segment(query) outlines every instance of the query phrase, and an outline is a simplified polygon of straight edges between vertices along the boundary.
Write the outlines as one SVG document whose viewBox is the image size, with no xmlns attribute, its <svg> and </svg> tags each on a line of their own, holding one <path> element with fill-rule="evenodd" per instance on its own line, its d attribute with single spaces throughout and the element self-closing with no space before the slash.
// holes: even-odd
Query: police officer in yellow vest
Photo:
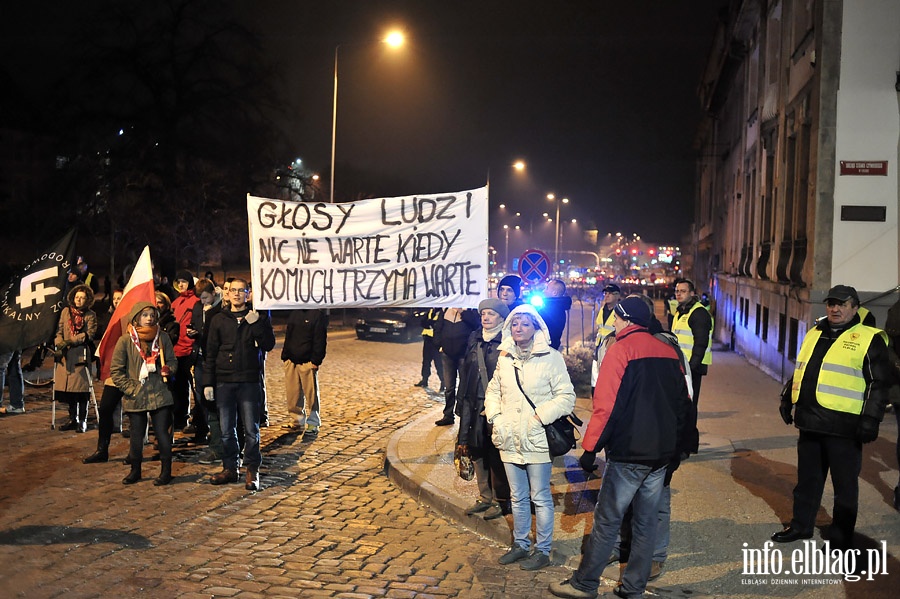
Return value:
<svg viewBox="0 0 900 599">
<path fill-rule="evenodd" d="M 598 378 L 601 349 L 604 339 L 614 334 L 615 330 L 614 323 L 615 318 L 614 309 L 622 299 L 620 286 L 610 283 L 603 287 L 603 299 L 595 321 L 595 325 L 597 330 L 590 381 L 592 394 Z"/>
<path fill-rule="evenodd" d="M 782 393 L 780 412 L 785 424 L 793 423 L 800 431 L 797 445 L 798 459 L 798 480 L 793 492 L 793 516 L 788 527 L 772 535 L 772 541 L 785 542 L 811 538 L 827 475 L 830 470 L 834 492 L 832 520 L 827 537 L 832 549 L 850 549 L 852 545 L 858 506 L 858 480 L 862 463 L 862 444 L 875 441 L 888 399 L 888 388 L 892 385 L 887 335 L 881 330 L 862 324 L 858 315 L 859 297 L 853 286 L 837 285 L 830 289 L 825 299 L 827 316 L 808 332 L 799 352 L 792 381 Z"/>
<path fill-rule="evenodd" d="M 691 371 L 693 391 L 692 400 L 696 409 L 692 412 L 695 419 L 697 415 L 702 377 L 708 373 L 708 367 L 712 361 L 711 347 L 712 343 L 713 319 L 707 308 L 699 300 L 694 283 L 688 279 L 676 279 L 675 293 L 678 304 L 673 319 L 671 332 L 676 335 L 680 348 L 689 362 Z M 690 453 L 697 453 L 699 446 L 699 435 L 695 420 L 691 429 L 692 440 L 689 444 Z"/>
<path fill-rule="evenodd" d="M 424 312 L 420 313 L 420 324 L 422 325 L 423 349 L 422 353 L 421 380 L 414 385 L 420 387 L 427 387 L 431 371 L 431 366 L 433 363 L 440 382 L 440 388 L 439 393 L 445 393 L 445 388 L 443 374 L 443 368 L 440 353 L 440 347 L 434 337 L 434 326 L 443 317 L 443 309 L 437 308 L 432 308 Z"/>
</svg>

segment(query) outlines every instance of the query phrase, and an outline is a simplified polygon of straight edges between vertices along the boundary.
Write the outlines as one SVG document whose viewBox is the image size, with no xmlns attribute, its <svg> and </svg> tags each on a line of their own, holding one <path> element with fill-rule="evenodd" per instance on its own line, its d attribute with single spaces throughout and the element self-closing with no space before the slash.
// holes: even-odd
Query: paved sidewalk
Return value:
<svg viewBox="0 0 900 599">
<path fill-rule="evenodd" d="M 769 536 L 790 519 L 793 486 L 796 480 L 796 428 L 784 426 L 777 411 L 781 385 L 732 352 L 717 351 L 708 377 L 704 379 L 700 402 L 701 452 L 683 464 L 674 477 L 670 553 L 663 575 L 647 590 L 666 597 L 895 597 L 900 576 L 900 515 L 891 507 L 892 489 L 898 483 L 894 447 L 898 431 L 893 413 L 886 416 L 879 440 L 865 447 L 857 543 L 870 548 L 885 540 L 888 554 L 887 574 L 854 583 L 837 583 L 838 576 L 743 575 L 743 549 L 762 549 Z M 452 461 L 458 427 L 435 427 L 433 423 L 441 414 L 440 404 L 393 434 L 387 448 L 386 467 L 392 480 L 417 499 L 483 535 L 507 546 L 511 541 L 512 516 L 491 521 L 464 514 L 477 497 L 476 483 L 458 478 Z M 555 460 L 551 482 L 556 514 L 552 562 L 572 569 L 578 565 L 582 543 L 591 530 L 592 513 L 600 483 L 598 476 L 586 477 L 578 463 L 581 448 Z M 828 482 L 818 521 L 820 527 L 828 524 L 833 496 Z M 803 547 L 801 543 L 775 546 L 789 568 L 793 550 Z M 579 398 L 575 411 L 587 422 L 590 406 L 588 398 Z M 610 585 L 618 575 L 618 568 L 612 565 L 604 574 Z M 813 578 L 828 580 L 814 584 L 798 584 Z M 821 533 L 814 538 L 821 545 Z"/>
</svg>

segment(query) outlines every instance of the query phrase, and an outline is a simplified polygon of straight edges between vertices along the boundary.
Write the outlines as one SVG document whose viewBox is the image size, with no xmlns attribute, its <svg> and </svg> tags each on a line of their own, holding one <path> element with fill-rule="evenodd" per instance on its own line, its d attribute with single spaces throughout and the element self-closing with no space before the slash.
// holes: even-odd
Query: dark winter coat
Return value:
<svg viewBox="0 0 900 599">
<path fill-rule="evenodd" d="M 483 415 L 486 384 L 482 382 L 478 353 L 479 347 L 483 353 L 486 370 L 487 383 L 492 378 L 500 352 L 499 348 L 502 336 L 499 332 L 491 341 L 484 341 L 482 328 L 471 333 L 461 372 L 457 400 L 460 407 L 460 420 L 458 438 L 458 444 L 478 449 L 491 442 L 485 416 Z"/>
<path fill-rule="evenodd" d="M 461 320 L 457 322 L 451 322 L 442 317 L 434 324 L 434 336 L 443 353 L 454 359 L 461 359 L 466 351 L 469 337 L 473 331 L 480 327 L 480 317 L 478 311 L 473 309 L 467 309 L 461 311 Z"/>
<path fill-rule="evenodd" d="M 245 318 L 249 310 L 238 312 L 223 310 L 211 320 L 204 364 L 204 387 L 214 387 L 219 383 L 258 382 L 263 368 L 265 352 L 271 351 L 275 345 L 275 336 L 268 314 L 260 312 L 258 320 L 250 325 Z"/>
<path fill-rule="evenodd" d="M 283 350 L 281 356 L 282 360 L 300 364 L 311 363 L 317 366 L 321 365 L 325 357 L 326 352 L 328 317 L 321 309 L 298 309 L 291 312 L 288 318 Z"/>
<path fill-rule="evenodd" d="M 582 441 L 583 448 L 588 451 L 606 449 L 608 458 L 616 461 L 660 467 L 679 457 L 687 447 L 689 422 L 688 415 L 691 403 L 680 359 L 673 347 L 651 335 L 646 328 L 631 324 L 619 333 L 603 358 L 593 398 L 593 411 Z"/>
<path fill-rule="evenodd" d="M 889 388 L 893 383 L 893 374 L 887 346 L 880 335 L 874 336 L 863 361 L 863 373 L 866 383 L 865 401 L 860 415 L 852 414 L 829 409 L 819 404 L 816 397 L 817 382 L 823 359 L 828 350 L 843 332 L 859 323 L 859 316 L 855 315 L 840 331 L 833 331 L 826 317 L 815 326 L 822 332 L 812 354 L 806 365 L 798 399 L 795 406 L 794 423 L 799 430 L 851 438 L 856 437 L 861 417 L 869 417 L 881 421 L 888 401 Z M 791 385 L 786 385 L 787 393 L 789 398 Z"/>
</svg>

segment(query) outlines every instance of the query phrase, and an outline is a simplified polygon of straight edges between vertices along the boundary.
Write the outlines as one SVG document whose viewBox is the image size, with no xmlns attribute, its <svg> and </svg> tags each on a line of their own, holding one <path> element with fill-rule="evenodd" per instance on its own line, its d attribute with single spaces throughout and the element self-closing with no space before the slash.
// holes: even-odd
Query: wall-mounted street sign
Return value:
<svg viewBox="0 0 900 599">
<path fill-rule="evenodd" d="M 840 175 L 859 175 L 866 176 L 876 175 L 887 176 L 888 161 L 840 161 Z"/>
</svg>

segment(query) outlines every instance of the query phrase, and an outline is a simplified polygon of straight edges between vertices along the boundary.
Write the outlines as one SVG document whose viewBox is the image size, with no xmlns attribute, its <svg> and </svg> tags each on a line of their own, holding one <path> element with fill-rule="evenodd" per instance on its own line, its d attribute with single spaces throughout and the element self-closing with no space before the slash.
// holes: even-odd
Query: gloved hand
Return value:
<svg viewBox="0 0 900 599">
<path fill-rule="evenodd" d="M 856 436 L 858 441 L 862 443 L 869 443 L 877 439 L 879 432 L 879 421 L 876 419 L 869 416 L 861 416 L 859 422 Z"/>
<path fill-rule="evenodd" d="M 670 486 L 671 481 L 674 473 L 680 466 L 681 460 L 675 457 L 667 466 L 664 478 L 664 486 Z"/>
<path fill-rule="evenodd" d="M 259 313 L 254 310 L 250 310 L 245 317 L 246 322 L 249 324 L 253 324 L 259 320 Z"/>
<path fill-rule="evenodd" d="M 793 405 L 789 399 L 785 402 L 784 398 L 781 402 L 779 410 L 782 418 L 786 425 L 791 425 L 793 421 L 792 413 Z"/>
<path fill-rule="evenodd" d="M 213 387 L 204 387 L 204 397 L 206 400 L 211 402 L 215 400 L 215 392 Z"/>
<path fill-rule="evenodd" d="M 587 472 L 590 473 L 594 472 L 598 467 L 595 462 L 596 458 L 596 452 L 584 451 L 579 459 L 579 463 L 582 469 Z"/>
</svg>

